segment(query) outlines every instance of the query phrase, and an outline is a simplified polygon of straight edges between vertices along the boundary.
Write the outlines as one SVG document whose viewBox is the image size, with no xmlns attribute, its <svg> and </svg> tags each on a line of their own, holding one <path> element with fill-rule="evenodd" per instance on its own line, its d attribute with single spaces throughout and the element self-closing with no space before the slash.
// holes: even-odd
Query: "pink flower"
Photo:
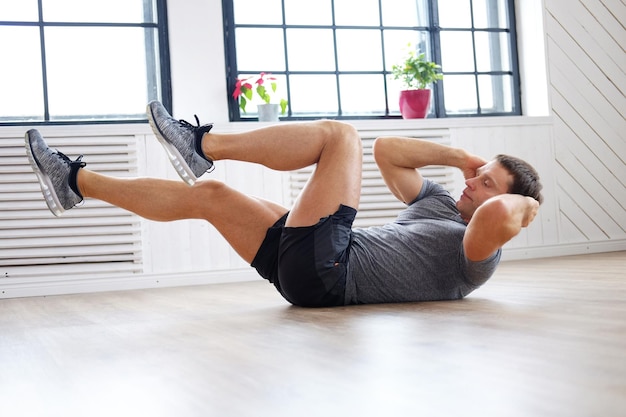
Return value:
<svg viewBox="0 0 626 417">
<path fill-rule="evenodd" d="M 236 83 L 235 89 L 233 93 L 233 98 L 237 99 L 242 95 L 240 94 L 245 94 L 245 90 L 249 90 L 253 87 L 250 83 L 246 82 L 248 78 L 244 79 L 238 79 Z"/>
<path fill-rule="evenodd" d="M 265 103 L 270 103 L 272 93 L 276 93 L 277 89 L 277 79 L 269 73 L 262 72 L 258 75 L 250 76 L 249 77 L 237 79 L 235 88 L 232 94 L 233 98 L 239 102 L 239 106 L 244 113 L 246 112 L 246 106 L 249 101 L 253 100 L 253 91 L 256 91 L 258 97 Z M 288 104 L 286 99 L 280 99 L 280 106 L 283 115 Z M 253 89 L 252 81 L 257 86 Z M 269 84 L 269 88 L 265 87 Z"/>
</svg>

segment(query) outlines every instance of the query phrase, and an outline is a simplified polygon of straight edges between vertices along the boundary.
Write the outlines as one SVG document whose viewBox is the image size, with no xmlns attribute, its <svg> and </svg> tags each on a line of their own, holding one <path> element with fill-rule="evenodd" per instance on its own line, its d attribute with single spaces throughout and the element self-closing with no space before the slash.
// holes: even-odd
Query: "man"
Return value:
<svg viewBox="0 0 626 417">
<path fill-rule="evenodd" d="M 463 297 L 484 283 L 493 273 L 500 259 L 501 247 L 532 221 L 542 200 L 538 175 L 530 165 L 516 158 L 502 155 L 488 162 L 463 150 L 413 138 L 383 137 L 375 141 L 374 154 L 384 180 L 394 195 L 408 205 L 392 224 L 364 229 L 352 229 L 361 190 L 362 148 L 358 132 L 349 124 L 328 120 L 296 124 L 286 123 L 242 133 L 220 134 L 210 132 L 212 125 L 197 126 L 173 119 L 159 102 L 151 102 L 147 109 L 150 124 L 183 182 L 150 178 L 114 178 L 87 170 L 81 156 L 73 162 L 63 154 L 49 148 L 37 130 L 26 132 L 26 150 L 50 210 L 57 216 L 89 197 L 103 200 L 152 220 L 206 219 L 219 231 L 239 255 L 248 262 L 292 304 L 311 307 L 369 303 L 456 299 Z M 290 211 L 275 203 L 245 195 L 216 180 L 196 181 L 199 176 L 212 169 L 214 161 L 227 159 L 258 163 L 275 170 L 292 170 L 315 164 L 316 168 Z M 422 177 L 417 168 L 431 164 L 452 166 L 463 170 L 467 185 L 458 203 L 439 185 Z"/>
</svg>

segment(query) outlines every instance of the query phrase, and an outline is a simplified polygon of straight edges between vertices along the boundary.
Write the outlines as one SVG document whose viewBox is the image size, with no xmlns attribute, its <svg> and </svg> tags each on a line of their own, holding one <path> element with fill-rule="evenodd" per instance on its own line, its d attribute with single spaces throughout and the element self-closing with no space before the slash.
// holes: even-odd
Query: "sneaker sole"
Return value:
<svg viewBox="0 0 626 417">
<path fill-rule="evenodd" d="M 183 157 L 174 145 L 169 142 L 163 135 L 154 119 L 152 108 L 148 104 L 147 109 L 148 120 L 150 125 L 158 140 L 164 148 L 169 159 L 174 168 L 181 179 L 190 185 L 192 185 L 196 182 L 197 178 L 189 166 L 188 166 Z"/>
<path fill-rule="evenodd" d="M 55 216 L 59 217 L 65 211 L 54 189 L 51 179 L 42 171 L 39 163 L 32 150 L 29 133 L 28 135 L 28 131 L 25 135 L 26 147 L 26 152 L 33 170 L 37 178 L 46 203 L 49 209 Z"/>
</svg>

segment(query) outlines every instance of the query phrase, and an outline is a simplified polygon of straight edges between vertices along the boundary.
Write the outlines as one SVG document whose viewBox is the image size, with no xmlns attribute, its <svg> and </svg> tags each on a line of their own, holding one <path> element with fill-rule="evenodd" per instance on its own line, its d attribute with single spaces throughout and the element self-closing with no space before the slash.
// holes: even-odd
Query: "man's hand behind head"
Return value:
<svg viewBox="0 0 626 417">
<path fill-rule="evenodd" d="M 465 164 L 461 169 L 465 179 L 473 178 L 477 176 L 477 170 L 488 162 L 488 161 L 476 155 L 468 154 Z"/>
</svg>

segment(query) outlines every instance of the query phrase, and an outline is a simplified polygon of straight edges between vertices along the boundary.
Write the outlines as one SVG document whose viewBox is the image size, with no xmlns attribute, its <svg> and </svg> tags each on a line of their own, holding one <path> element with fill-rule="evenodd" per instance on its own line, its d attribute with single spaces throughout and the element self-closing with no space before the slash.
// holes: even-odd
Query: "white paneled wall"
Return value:
<svg viewBox="0 0 626 417">
<path fill-rule="evenodd" d="M 546 29 L 549 70 L 549 87 L 554 118 L 555 170 L 557 183 L 556 200 L 558 205 L 559 243 L 573 245 L 590 244 L 611 246 L 626 239 L 626 81 L 626 54 L 624 50 L 626 39 L 626 7 L 622 0 L 545 0 Z"/>
<path fill-rule="evenodd" d="M 545 201 L 541 208 L 535 221 L 505 246 L 504 259 L 535 257 L 549 255 L 547 248 L 558 244 L 557 209 L 553 196 L 555 192 L 554 173 L 553 165 L 554 155 L 551 133 L 550 118 L 536 118 L 524 123 L 487 127 L 475 127 L 454 129 L 453 143 L 457 146 L 467 149 L 485 158 L 489 159 L 500 153 L 513 155 L 521 158 L 532 164 L 538 171 L 544 187 L 543 192 Z"/>
</svg>

